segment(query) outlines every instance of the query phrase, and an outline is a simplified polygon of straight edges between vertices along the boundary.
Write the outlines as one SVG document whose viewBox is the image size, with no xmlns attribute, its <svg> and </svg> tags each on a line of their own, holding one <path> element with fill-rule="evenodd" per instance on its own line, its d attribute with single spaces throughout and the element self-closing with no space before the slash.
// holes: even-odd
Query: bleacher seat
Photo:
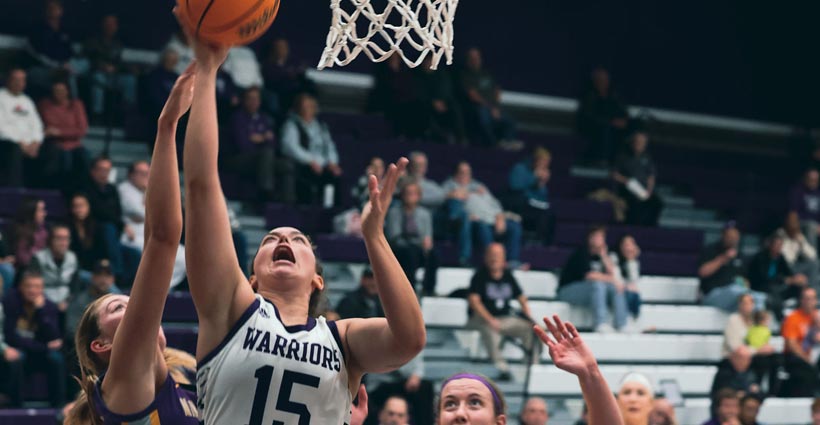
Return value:
<svg viewBox="0 0 820 425">
<path fill-rule="evenodd" d="M 58 412 L 56 409 L 0 409 L 0 425 L 54 425 Z"/>
<path fill-rule="evenodd" d="M 633 365 L 601 365 L 601 370 L 604 377 L 613 390 L 617 390 L 621 379 L 629 372 L 637 371 L 645 374 L 656 387 L 660 380 L 669 379 L 677 381 L 682 393 L 688 396 L 705 396 L 709 393 L 714 376 L 717 370 L 716 366 L 673 366 Z M 580 396 L 580 388 L 576 377 L 551 365 L 536 365 L 532 367 L 528 389 L 530 394 L 546 396 Z"/>
</svg>

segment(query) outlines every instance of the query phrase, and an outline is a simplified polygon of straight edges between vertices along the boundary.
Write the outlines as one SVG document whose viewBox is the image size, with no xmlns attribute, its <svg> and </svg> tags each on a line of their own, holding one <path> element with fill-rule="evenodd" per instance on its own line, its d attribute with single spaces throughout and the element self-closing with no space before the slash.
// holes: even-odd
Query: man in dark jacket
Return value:
<svg viewBox="0 0 820 425">
<path fill-rule="evenodd" d="M 378 295 L 378 288 L 372 270 L 368 267 L 362 273 L 360 280 L 360 287 L 354 291 L 350 292 L 338 303 L 336 311 L 342 319 L 355 318 L 363 318 L 384 317 L 384 313 Z"/>
<path fill-rule="evenodd" d="M 19 352 L 21 361 L 12 362 L 9 380 L 12 395 L 17 398 L 11 403 L 20 406 L 24 382 L 24 372 L 43 370 L 47 373 L 49 397 L 52 407 L 62 407 L 65 400 L 65 370 L 64 359 L 61 350 L 63 343 L 60 332 L 57 306 L 45 297 L 43 277 L 38 273 L 31 270 L 23 273 L 17 290 L 9 292 L 3 299 L 3 308 L 6 316 L 3 326 L 3 332 L 7 344 Z"/>
<path fill-rule="evenodd" d="M 768 294 L 767 304 L 781 322 L 783 318 L 782 308 L 784 299 L 796 299 L 799 295 L 802 288 L 808 286 L 808 280 L 805 275 L 795 273 L 788 264 L 782 254 L 783 239 L 778 233 L 767 238 L 765 247 L 752 257 L 749 263 L 746 275 L 752 290 Z"/>
</svg>

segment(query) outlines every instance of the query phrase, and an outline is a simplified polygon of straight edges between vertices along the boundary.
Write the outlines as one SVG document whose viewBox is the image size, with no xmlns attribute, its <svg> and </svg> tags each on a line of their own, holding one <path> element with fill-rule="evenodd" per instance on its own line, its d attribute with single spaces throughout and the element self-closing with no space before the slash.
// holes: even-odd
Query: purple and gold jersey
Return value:
<svg viewBox="0 0 820 425">
<path fill-rule="evenodd" d="M 195 392 L 185 389 L 173 380 L 170 373 L 152 403 L 140 412 L 124 415 L 111 412 L 104 403 L 101 392 L 102 376 L 98 381 L 94 395 L 94 404 L 98 414 L 102 417 L 105 425 L 200 425 Z"/>
</svg>

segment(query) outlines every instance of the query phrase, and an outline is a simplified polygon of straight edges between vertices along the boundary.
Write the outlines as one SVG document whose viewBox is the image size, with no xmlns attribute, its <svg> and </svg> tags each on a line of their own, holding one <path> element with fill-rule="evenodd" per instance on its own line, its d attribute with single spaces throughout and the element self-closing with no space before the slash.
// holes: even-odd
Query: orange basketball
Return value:
<svg viewBox="0 0 820 425">
<path fill-rule="evenodd" d="M 240 45 L 250 43 L 265 33 L 275 19 L 279 8 L 280 0 L 177 0 L 180 19 L 185 19 L 192 33 L 199 38 L 216 44 L 227 45 Z"/>
</svg>

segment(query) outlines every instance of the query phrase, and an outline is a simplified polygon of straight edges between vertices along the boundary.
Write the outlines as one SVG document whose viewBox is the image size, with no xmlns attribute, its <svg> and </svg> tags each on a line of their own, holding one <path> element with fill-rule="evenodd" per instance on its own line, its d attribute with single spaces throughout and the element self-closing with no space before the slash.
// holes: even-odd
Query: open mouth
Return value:
<svg viewBox="0 0 820 425">
<path fill-rule="evenodd" d="M 282 261 L 286 261 L 295 264 L 295 257 L 290 247 L 286 245 L 279 245 L 274 249 L 272 258 L 274 262 Z"/>
</svg>

